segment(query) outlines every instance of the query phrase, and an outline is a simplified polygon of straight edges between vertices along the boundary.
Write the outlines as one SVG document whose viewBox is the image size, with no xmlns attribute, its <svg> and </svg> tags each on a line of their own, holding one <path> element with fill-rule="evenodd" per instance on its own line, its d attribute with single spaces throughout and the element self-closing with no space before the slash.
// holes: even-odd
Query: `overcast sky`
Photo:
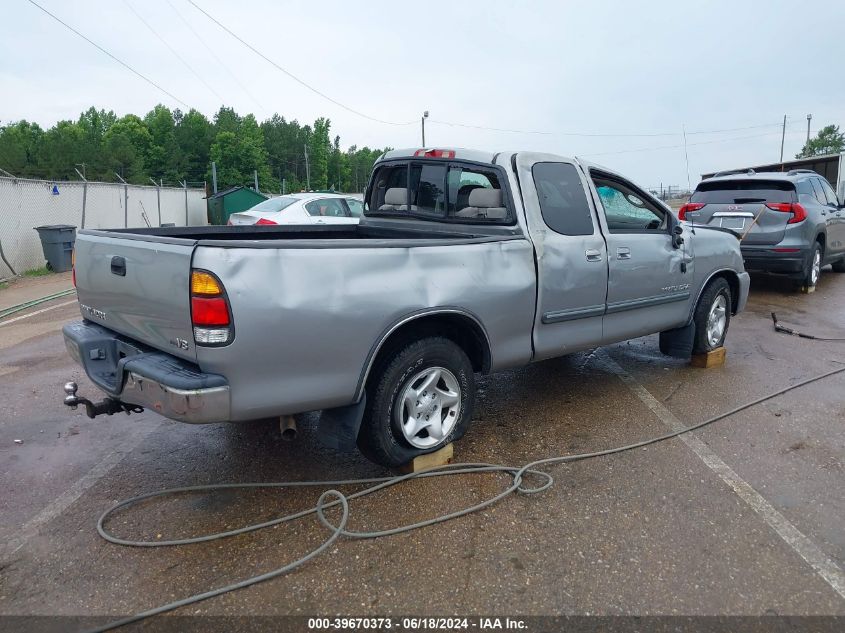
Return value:
<svg viewBox="0 0 845 633">
<path fill-rule="evenodd" d="M 682 130 L 686 126 L 691 180 L 694 186 L 702 172 L 779 160 L 782 116 L 788 115 L 784 157 L 792 158 L 806 139 L 806 115 L 811 112 L 813 133 L 827 123 L 845 126 L 845 4 L 842 0 L 687 2 L 678 0 L 631 2 L 510 2 L 463 0 L 411 2 L 342 1 L 194 0 L 200 6 L 279 65 L 333 99 L 372 118 L 411 125 L 389 125 L 361 117 L 309 91 L 227 34 L 185 0 L 37 0 L 40 4 L 173 95 L 161 93 L 25 0 L 4 0 L 0 30 L 0 122 L 27 118 L 47 127 L 62 119 L 74 119 L 91 105 L 121 114 L 146 112 L 158 103 L 186 109 L 177 99 L 211 117 L 222 103 L 262 120 L 275 112 L 303 123 L 327 115 L 344 146 L 420 146 L 419 116 L 428 109 L 427 146 L 499 150 L 527 149 L 582 156 L 625 173 L 644 186 L 687 185 Z M 198 79 L 132 11 L 129 5 L 200 75 Z M 519 133 L 448 126 L 442 122 L 524 131 Z M 213 56 L 191 29 L 214 50 Z"/>
</svg>

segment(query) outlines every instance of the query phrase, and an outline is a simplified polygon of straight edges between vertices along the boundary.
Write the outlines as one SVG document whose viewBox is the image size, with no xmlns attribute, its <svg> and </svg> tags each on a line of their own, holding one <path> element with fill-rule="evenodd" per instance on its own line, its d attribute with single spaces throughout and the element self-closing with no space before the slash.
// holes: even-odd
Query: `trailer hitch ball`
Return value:
<svg viewBox="0 0 845 633">
<path fill-rule="evenodd" d="M 78 388 L 77 383 L 71 381 L 64 384 L 64 390 L 67 395 L 64 400 L 64 404 L 72 408 L 72 409 L 76 409 L 79 403 L 79 399 L 76 395 Z"/>
</svg>

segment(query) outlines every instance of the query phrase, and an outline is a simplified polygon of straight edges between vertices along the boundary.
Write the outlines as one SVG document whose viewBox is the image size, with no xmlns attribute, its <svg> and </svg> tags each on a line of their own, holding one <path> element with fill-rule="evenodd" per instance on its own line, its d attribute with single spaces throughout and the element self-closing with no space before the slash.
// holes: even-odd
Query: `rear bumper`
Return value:
<svg viewBox="0 0 845 633">
<path fill-rule="evenodd" d="M 230 420 L 230 396 L 228 383 L 222 375 L 202 373 L 196 365 L 137 343 L 101 326 L 85 321 L 69 323 L 63 329 L 64 340 L 69 353 L 85 370 L 89 378 L 113 399 L 152 410 L 171 419 L 191 423 L 223 422 Z"/>
<path fill-rule="evenodd" d="M 790 273 L 795 274 L 803 272 L 811 253 L 809 249 L 799 249 L 795 252 L 778 252 L 773 249 L 780 247 L 763 248 L 759 247 L 741 247 L 742 254 L 746 270 L 776 273 Z"/>
</svg>

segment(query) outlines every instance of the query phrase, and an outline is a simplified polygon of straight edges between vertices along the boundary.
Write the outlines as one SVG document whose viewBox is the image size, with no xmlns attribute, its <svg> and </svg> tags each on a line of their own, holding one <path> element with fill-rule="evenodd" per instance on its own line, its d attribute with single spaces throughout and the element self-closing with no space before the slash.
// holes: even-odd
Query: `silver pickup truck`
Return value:
<svg viewBox="0 0 845 633">
<path fill-rule="evenodd" d="M 735 233 L 679 222 L 669 209 L 623 176 L 602 167 L 550 154 L 423 149 L 390 151 L 377 161 L 365 195 L 365 216 L 358 226 L 196 227 L 80 231 L 76 244 L 75 279 L 83 320 L 64 327 L 67 349 L 107 397 L 98 404 L 77 396 L 74 384 L 66 385 L 68 406 L 84 404 L 90 416 L 148 408 L 172 419 L 196 423 L 251 420 L 320 410 L 319 433 L 328 444 L 344 449 L 357 444 L 371 460 L 393 467 L 463 436 L 473 416 L 476 373 L 487 373 L 658 332 L 662 352 L 680 357 L 721 347 L 732 315 L 744 309 L 749 285 Z"/>
</svg>

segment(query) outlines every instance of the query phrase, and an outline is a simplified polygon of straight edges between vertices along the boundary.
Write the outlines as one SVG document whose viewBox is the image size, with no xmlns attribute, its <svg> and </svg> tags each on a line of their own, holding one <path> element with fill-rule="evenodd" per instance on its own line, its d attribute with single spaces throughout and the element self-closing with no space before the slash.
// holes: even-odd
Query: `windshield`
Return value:
<svg viewBox="0 0 845 633">
<path fill-rule="evenodd" d="M 279 197 L 271 198 L 256 205 L 250 208 L 249 211 L 262 212 L 270 212 L 274 213 L 282 210 L 296 202 L 297 202 L 297 198 L 286 196 L 281 196 Z"/>
</svg>

